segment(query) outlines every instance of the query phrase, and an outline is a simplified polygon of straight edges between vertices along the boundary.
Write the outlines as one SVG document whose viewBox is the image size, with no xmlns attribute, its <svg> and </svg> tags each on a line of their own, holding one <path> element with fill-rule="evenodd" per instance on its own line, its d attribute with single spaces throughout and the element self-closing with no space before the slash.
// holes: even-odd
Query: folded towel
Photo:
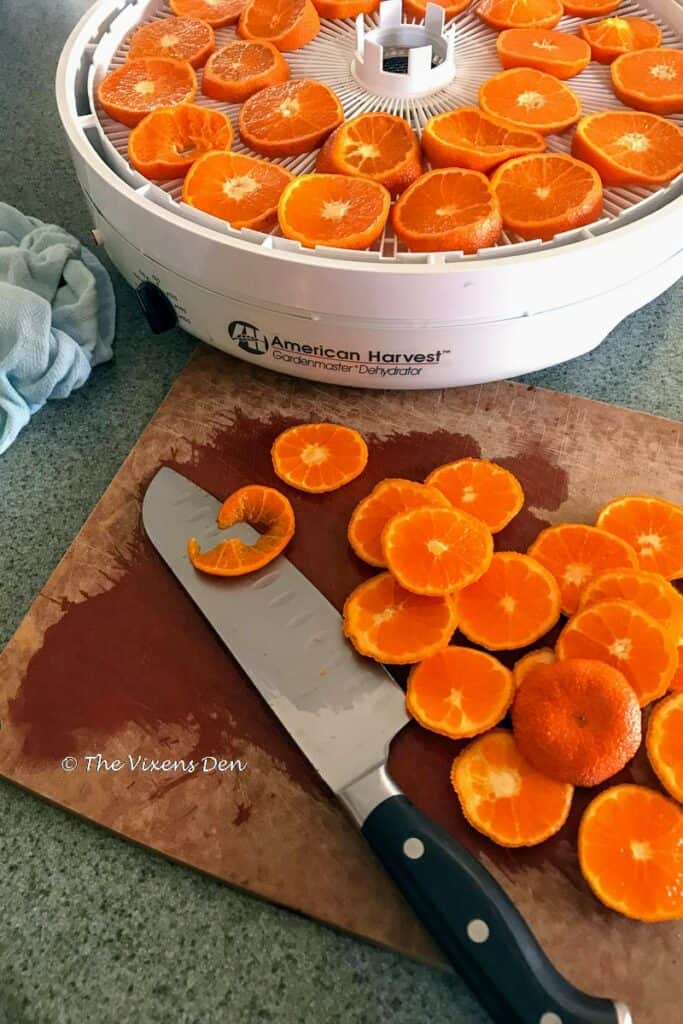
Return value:
<svg viewBox="0 0 683 1024">
<path fill-rule="evenodd" d="M 57 226 L 44 223 L 0 202 L 0 454 L 6 450 L 32 416 L 48 399 L 65 398 L 88 379 L 92 367 L 111 358 L 115 324 L 115 300 L 109 275 L 100 262 L 75 238 Z"/>
</svg>

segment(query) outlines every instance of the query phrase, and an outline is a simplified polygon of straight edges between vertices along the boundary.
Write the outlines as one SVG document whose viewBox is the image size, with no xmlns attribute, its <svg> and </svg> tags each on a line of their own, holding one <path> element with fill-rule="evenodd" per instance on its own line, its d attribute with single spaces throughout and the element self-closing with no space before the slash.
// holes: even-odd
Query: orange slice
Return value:
<svg viewBox="0 0 683 1024">
<path fill-rule="evenodd" d="M 193 17 L 204 21 L 214 28 L 219 28 L 237 21 L 243 9 L 245 0 L 169 0 L 170 8 L 176 15 Z"/>
<path fill-rule="evenodd" d="M 587 67 L 591 59 L 591 49 L 586 41 L 564 32 L 538 28 L 513 28 L 505 30 L 498 35 L 496 42 L 496 49 L 503 68 L 528 67 L 547 73 L 564 80 L 575 76 Z"/>
<path fill-rule="evenodd" d="M 271 451 L 274 472 L 284 481 L 297 489 L 311 493 L 321 493 L 335 490 L 348 483 L 362 473 L 368 461 L 368 447 L 359 431 L 338 424 L 323 422 L 297 425 L 282 432 L 274 441 Z"/>
<path fill-rule="evenodd" d="M 573 796 L 573 787 L 548 778 L 531 767 L 521 754 L 511 733 L 501 729 L 497 729 L 471 742 L 454 761 L 451 770 L 451 783 L 458 797 L 463 814 L 471 826 L 501 846 L 516 847 L 537 845 L 558 832 L 567 820 Z"/>
<path fill-rule="evenodd" d="M 133 167 L 149 179 L 168 180 L 184 176 L 198 158 L 211 150 L 229 150 L 232 143 L 233 133 L 229 118 L 223 113 L 192 104 L 180 104 L 176 106 L 159 108 L 150 113 L 131 131 L 128 141 L 128 158 Z"/>
<path fill-rule="evenodd" d="M 556 659 L 553 648 L 544 647 L 529 652 L 516 661 L 513 667 L 513 676 L 515 683 L 517 689 L 533 670 L 540 665 L 546 665 L 554 663 Z"/>
<path fill-rule="evenodd" d="M 512 702 L 514 691 L 512 673 L 494 657 L 481 651 L 455 646 L 450 646 L 421 662 L 409 672 L 406 705 L 410 714 L 424 727 L 452 739 L 469 738 L 484 732 L 499 723 L 504 717 Z"/>
<path fill-rule="evenodd" d="M 683 171 L 683 130 L 675 124 L 655 114 L 617 111 L 607 111 L 584 116 L 577 126 L 572 145 L 572 154 L 595 167 L 606 185 L 642 184 L 647 185 L 665 184 Z"/>
<path fill-rule="evenodd" d="M 129 44 L 128 59 L 136 59 L 148 57 L 167 57 L 188 61 L 195 68 L 201 67 L 213 51 L 215 46 L 215 39 L 213 30 L 209 24 L 196 18 L 180 17 L 170 17 L 145 23 L 135 30 Z"/>
<path fill-rule="evenodd" d="M 683 507 L 653 496 L 629 495 L 612 500 L 600 510 L 596 525 L 621 538 L 633 546 L 638 556 L 641 568 L 657 572 L 669 579 L 683 578 Z"/>
<path fill-rule="evenodd" d="M 293 239 L 310 248 L 320 245 L 346 249 L 365 249 L 374 243 L 384 231 L 391 203 L 390 193 L 381 185 L 371 180 L 332 174 L 308 174 L 295 177 L 283 192 L 278 209 L 280 228 L 285 237 Z"/>
<path fill-rule="evenodd" d="M 319 14 L 323 19 L 338 20 L 356 17 L 360 14 L 372 14 L 379 6 L 379 0 L 312 0 Z"/>
<path fill-rule="evenodd" d="M 577 96 L 568 86 L 552 75 L 530 68 L 513 68 L 497 74 L 483 83 L 479 90 L 479 103 L 483 110 L 492 116 L 500 118 L 515 126 L 532 129 L 544 135 L 561 132 L 578 120 L 581 115 L 581 105 Z"/>
<path fill-rule="evenodd" d="M 450 503 L 437 489 L 413 481 L 395 478 L 382 480 L 356 507 L 348 524 L 348 540 L 355 553 L 363 560 L 374 566 L 386 566 L 380 537 L 386 525 L 394 516 L 413 509 L 423 507 L 450 507 Z"/>
<path fill-rule="evenodd" d="M 332 130 L 339 125 L 343 118 L 343 111 L 337 95 L 324 84 L 305 79 L 266 87 L 250 97 L 242 106 L 239 117 L 239 132 L 244 143 L 258 153 L 272 157 L 296 155 L 314 150 Z"/>
<path fill-rule="evenodd" d="M 481 577 L 490 564 L 493 553 L 493 541 L 491 532 L 480 520 L 455 508 L 436 508 L 422 507 L 397 515 L 389 521 L 382 534 L 382 549 L 387 566 L 402 586 L 414 593 L 436 596 L 444 595 L 468 585 Z"/>
<path fill-rule="evenodd" d="M 197 160 L 192 166 L 185 179 L 182 196 L 184 203 L 227 221 L 233 228 L 249 228 L 255 230 L 268 231 L 277 223 L 277 207 L 282 191 L 293 176 L 283 167 L 245 155 L 228 152 L 211 152 Z"/>
<path fill-rule="evenodd" d="M 455 168 L 432 170 L 417 179 L 400 197 L 392 208 L 392 222 L 398 238 L 410 249 L 417 252 L 459 250 L 465 253 L 473 253 L 484 247 L 494 245 L 500 237 L 502 226 L 498 202 L 485 175 L 479 172 Z"/>
<path fill-rule="evenodd" d="M 675 692 L 683 692 L 683 646 L 679 645 L 677 651 L 677 666 L 670 684 L 670 689 Z"/>
<path fill-rule="evenodd" d="M 404 17 L 419 20 L 423 20 L 426 12 L 426 3 L 433 2 L 444 8 L 445 14 L 445 19 L 448 21 L 466 9 L 470 4 L 472 0 L 404 0 L 403 5 Z"/>
<path fill-rule="evenodd" d="M 662 785 L 678 802 L 683 802 L 683 693 L 676 693 L 667 697 L 656 705 L 649 719 L 646 738 L 646 747 L 650 764 Z"/>
<path fill-rule="evenodd" d="M 516 516 L 523 506 L 525 496 L 520 483 L 512 473 L 503 467 L 484 459 L 465 458 L 441 466 L 432 471 L 426 479 L 425 483 L 443 493 L 451 505 L 471 514 L 484 523 L 492 533 L 499 532 Z"/>
<path fill-rule="evenodd" d="M 408 664 L 423 660 L 448 645 L 457 623 L 454 605 L 450 597 L 427 597 L 410 593 L 400 586 L 390 573 L 380 573 L 358 586 L 347 599 L 344 608 L 344 632 L 359 653 L 389 664 Z"/>
<path fill-rule="evenodd" d="M 157 108 L 192 101 L 196 94 L 196 75 L 189 62 L 166 58 L 142 58 L 129 61 L 104 76 L 97 89 L 98 101 L 110 117 L 130 127 L 137 125 L 148 113 Z"/>
<path fill-rule="evenodd" d="M 287 498 L 275 489 L 258 485 L 249 485 L 240 489 L 227 498 L 219 511 L 217 521 L 221 530 L 245 521 L 263 533 L 252 546 L 236 538 L 222 540 L 211 550 L 202 552 L 196 539 L 192 537 L 188 543 L 188 555 L 195 568 L 208 574 L 220 576 L 236 576 L 243 575 L 264 567 L 282 552 L 294 534 L 295 524 L 293 509 Z"/>
<path fill-rule="evenodd" d="M 624 601 L 612 600 L 592 605 L 580 611 L 567 623 L 557 641 L 556 654 L 560 661 L 575 658 L 585 658 L 604 661 L 621 671 L 634 689 L 641 708 L 663 695 L 667 690 L 677 668 L 677 646 L 661 623 L 637 606 Z"/>
<path fill-rule="evenodd" d="M 406 119 L 382 112 L 362 114 L 343 123 L 327 140 L 318 155 L 316 169 L 322 173 L 334 173 L 367 178 L 383 185 L 393 194 L 400 193 L 423 172 L 419 142 Z"/>
<path fill-rule="evenodd" d="M 683 50 L 653 48 L 641 49 L 620 55 L 611 65 L 611 79 L 615 95 L 626 105 L 641 110 L 663 115 L 683 113 Z"/>
<path fill-rule="evenodd" d="M 635 552 L 629 544 L 604 530 L 582 524 L 563 523 L 543 530 L 529 548 L 527 552 L 553 574 L 560 588 L 563 612 L 569 616 L 578 609 L 580 591 L 592 578 L 609 569 L 618 568 L 638 568 L 638 561 Z"/>
<path fill-rule="evenodd" d="M 612 666 L 597 660 L 573 659 L 538 666 L 529 674 L 516 696 L 512 713 L 514 735 L 521 754 L 539 771 L 559 781 L 578 786 L 592 786 L 601 783 L 621 770 L 638 751 L 641 740 L 641 712 L 635 693 L 624 675 Z"/>
<path fill-rule="evenodd" d="M 518 649 L 533 643 L 555 625 L 560 615 L 560 592 L 555 579 L 547 569 L 530 556 L 512 552 L 496 552 L 486 573 L 477 581 L 460 592 L 455 598 L 461 631 L 472 641 L 490 650 Z"/>
<path fill-rule="evenodd" d="M 247 0 L 239 20 L 237 31 L 242 38 L 254 40 L 267 40 L 274 44 L 278 49 L 288 51 L 298 49 L 305 46 L 317 36 L 320 30 L 320 22 L 318 14 L 311 0 Z"/>
<path fill-rule="evenodd" d="M 207 96 L 220 101 L 232 103 L 241 103 L 256 92 L 268 86 L 289 80 L 289 66 L 278 49 L 273 44 L 266 41 L 247 41 L 234 39 L 213 54 L 208 61 L 204 70 L 202 82 L 202 92 Z"/>
<path fill-rule="evenodd" d="M 594 578 L 581 590 L 579 608 L 584 608 L 602 601 L 615 599 L 627 601 L 637 605 L 660 622 L 676 641 L 683 637 L 683 597 L 664 577 L 657 573 L 634 569 L 615 569 L 602 573 Z"/>
<path fill-rule="evenodd" d="M 432 116 L 425 125 L 422 136 L 422 143 L 426 156 L 434 168 L 456 166 L 483 172 L 487 172 L 507 159 L 527 153 L 544 151 L 546 143 L 542 135 L 536 132 L 509 127 L 484 113 L 476 107 L 463 107 Z"/>
<path fill-rule="evenodd" d="M 636 785 L 619 785 L 606 790 L 593 800 L 584 814 L 579 828 L 578 845 L 579 862 L 585 879 L 599 900 L 607 906 L 630 918 L 650 922 L 676 919 L 683 916 L 683 813 L 674 803 L 655 791 Z"/>
<path fill-rule="evenodd" d="M 553 28 L 561 19 L 564 10 L 562 0 L 481 0 L 476 9 L 476 13 L 486 24 L 495 29 L 522 28 Z"/>
<path fill-rule="evenodd" d="M 648 19 L 637 17 L 623 17 L 615 16 L 606 18 L 598 22 L 585 23 L 579 24 L 579 33 L 590 46 L 593 60 L 603 63 L 609 63 L 622 53 L 659 46 L 662 36 L 661 28 Z"/>
<path fill-rule="evenodd" d="M 581 17 L 595 17 L 609 14 L 615 10 L 620 6 L 621 0 L 563 0 L 565 15 Z"/>
</svg>

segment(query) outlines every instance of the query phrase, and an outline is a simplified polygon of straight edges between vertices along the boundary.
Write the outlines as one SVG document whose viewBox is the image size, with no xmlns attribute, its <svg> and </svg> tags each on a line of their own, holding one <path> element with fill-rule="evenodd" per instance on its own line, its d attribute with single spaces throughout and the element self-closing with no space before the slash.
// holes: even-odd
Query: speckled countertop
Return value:
<svg viewBox="0 0 683 1024">
<path fill-rule="evenodd" d="M 338 1024 L 426 1024 L 433 1021 L 484 1024 L 485 1018 L 456 978 L 376 949 L 250 897 L 130 845 L 0 781 L 0 1024 L 213 1024 L 222 1020 L 234 1024 Z M 130 289 L 114 274 L 120 312 L 115 362 L 96 371 L 90 383 L 67 402 L 49 404 L 0 461 L 0 646 L 7 640 L 194 348 L 195 341 L 178 330 L 157 338 L 150 335 Z M 64 38 L 89 4 L 83 0 L 0 0 L 0 198 L 44 220 L 57 222 L 87 241 L 89 221 L 58 123 L 53 98 L 53 73 Z M 596 352 L 570 364 L 525 378 L 530 382 L 681 419 L 683 408 L 683 288 L 680 284 L 620 325 Z"/>
</svg>

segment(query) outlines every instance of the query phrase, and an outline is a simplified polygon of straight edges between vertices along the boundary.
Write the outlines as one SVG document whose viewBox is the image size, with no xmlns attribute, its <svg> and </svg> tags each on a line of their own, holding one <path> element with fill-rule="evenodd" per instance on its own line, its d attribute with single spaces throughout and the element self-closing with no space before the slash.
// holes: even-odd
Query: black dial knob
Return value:
<svg viewBox="0 0 683 1024">
<path fill-rule="evenodd" d="M 158 286 L 150 281 L 145 281 L 135 288 L 138 301 L 153 333 L 160 334 L 176 326 L 178 321 L 176 312 L 170 300 Z"/>
</svg>

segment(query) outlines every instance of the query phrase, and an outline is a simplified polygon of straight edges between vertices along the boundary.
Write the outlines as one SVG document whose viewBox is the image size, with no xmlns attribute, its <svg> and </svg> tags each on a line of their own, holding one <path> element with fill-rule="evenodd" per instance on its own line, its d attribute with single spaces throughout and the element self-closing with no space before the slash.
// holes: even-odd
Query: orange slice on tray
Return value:
<svg viewBox="0 0 683 1024">
<path fill-rule="evenodd" d="M 560 616 L 560 592 L 554 577 L 545 567 L 529 556 L 512 552 L 496 552 L 486 573 L 477 581 L 458 593 L 455 598 L 461 632 L 472 641 L 490 650 L 518 649 L 533 643 L 555 625 Z"/>
<path fill-rule="evenodd" d="M 266 41 L 249 41 L 236 39 L 230 41 L 211 56 L 204 69 L 202 81 L 202 92 L 207 96 L 220 101 L 232 103 L 241 103 L 256 92 L 267 86 L 287 81 L 290 75 L 289 66 L 278 49 L 273 44 Z"/>
<path fill-rule="evenodd" d="M 578 609 L 581 589 L 594 577 L 609 569 L 618 568 L 638 568 L 638 561 L 635 551 L 627 542 L 602 529 L 582 524 L 563 523 L 543 530 L 529 548 L 527 552 L 553 574 L 560 588 L 563 612 L 569 616 Z"/>
<path fill-rule="evenodd" d="M 522 28 L 553 28 L 560 20 L 564 12 L 563 3 L 559 0 L 481 0 L 476 9 L 476 13 L 486 24 L 495 29 Z"/>
<path fill-rule="evenodd" d="M 683 506 L 653 496 L 627 495 L 611 501 L 600 510 L 597 520 L 597 525 L 632 545 L 638 556 L 641 568 L 657 572 L 669 579 L 683 578 Z"/>
<path fill-rule="evenodd" d="M 545 138 L 536 132 L 510 127 L 487 115 L 475 107 L 461 107 L 432 117 L 425 125 L 422 136 L 422 144 L 426 155 L 433 167 L 437 168 L 454 166 L 480 171 L 485 173 L 504 161 L 526 153 L 541 152 L 546 148 Z"/>
<path fill-rule="evenodd" d="M 595 17 L 609 14 L 615 10 L 620 6 L 621 0 L 563 0 L 565 15 L 584 17 Z"/>
<path fill-rule="evenodd" d="M 159 108 L 150 113 L 131 131 L 128 141 L 128 158 L 133 167 L 149 179 L 168 180 L 184 176 L 198 158 L 211 150 L 229 150 L 232 143 L 233 133 L 229 118 L 221 112 L 192 104 L 180 104 L 175 106 Z"/>
<path fill-rule="evenodd" d="M 491 532 L 480 520 L 455 508 L 436 508 L 422 507 L 397 515 L 389 521 L 382 534 L 382 549 L 388 568 L 403 587 L 415 593 L 435 596 L 444 595 L 466 586 L 481 577 L 490 564 L 493 553 L 493 541 Z"/>
<path fill-rule="evenodd" d="M 484 247 L 494 245 L 500 237 L 502 226 L 498 202 L 485 175 L 479 172 L 455 168 L 445 168 L 431 171 L 417 179 L 400 197 L 392 208 L 392 220 L 395 231 L 401 242 L 413 251 L 447 251 L 452 250 L 473 253 Z"/>
<path fill-rule="evenodd" d="M 514 68 L 499 73 L 483 83 L 479 90 L 479 103 L 483 110 L 490 115 L 502 119 L 515 126 L 535 130 L 544 135 L 561 132 L 578 120 L 581 115 L 581 104 L 575 93 L 566 85 L 554 76 L 531 68 Z"/>
<path fill-rule="evenodd" d="M 596 167 L 605 185 L 618 185 L 637 184 L 650 185 L 665 184 L 683 171 L 683 129 L 672 122 L 656 114 L 619 111 L 606 111 L 587 115 L 580 120 L 572 144 L 572 154 Z"/>
<path fill-rule="evenodd" d="M 625 105 L 641 110 L 664 115 L 683 113 L 683 50 L 653 48 L 643 49 L 620 55 L 611 65 L 611 79 L 615 94 Z"/>
<path fill-rule="evenodd" d="M 293 509 L 287 498 L 275 489 L 258 485 L 249 485 L 240 489 L 227 498 L 219 511 L 217 520 L 220 528 L 224 529 L 239 523 L 248 523 L 262 534 L 255 543 L 250 545 L 237 538 L 222 540 L 211 550 L 202 552 L 196 538 L 191 538 L 188 543 L 188 554 L 194 567 L 208 574 L 220 576 L 236 576 L 243 575 L 264 567 L 282 552 L 294 534 L 295 524 Z"/>
<path fill-rule="evenodd" d="M 635 691 L 641 708 L 663 695 L 667 690 L 676 670 L 678 661 L 676 643 L 661 623 L 637 606 L 624 601 L 612 600 L 592 605 L 580 611 L 567 623 L 557 641 L 556 654 L 560 661 L 575 658 L 584 658 L 605 661 L 623 673 Z"/>
<path fill-rule="evenodd" d="M 348 524 L 348 540 L 355 553 L 363 560 L 374 566 L 386 566 L 381 541 L 382 532 L 389 521 L 395 516 L 415 508 L 426 507 L 450 507 L 450 503 L 437 489 L 413 481 L 396 478 L 382 480 L 356 507 Z"/>
<path fill-rule="evenodd" d="M 320 22 L 318 14 L 311 0 L 247 0 L 239 20 L 237 31 L 242 38 L 271 41 L 278 49 L 288 51 L 298 49 L 308 44 L 320 32 Z"/>
<path fill-rule="evenodd" d="M 271 456 L 275 473 L 284 481 L 297 489 L 312 493 L 321 493 L 336 490 L 361 474 L 366 466 L 368 458 L 367 444 L 359 432 L 343 425 L 324 422 L 302 424 L 290 428 L 278 435 L 271 448 Z"/>
<path fill-rule="evenodd" d="M 523 506 L 525 497 L 521 484 L 511 472 L 496 463 L 483 459 L 465 458 L 441 466 L 432 471 L 426 479 L 425 483 L 443 493 L 451 505 L 471 514 L 484 523 L 492 533 L 499 532 L 516 516 Z"/>
<path fill-rule="evenodd" d="M 278 209 L 280 228 L 285 237 L 296 240 L 306 247 L 325 246 L 347 249 L 364 249 L 372 245 L 384 231 L 391 203 L 390 193 L 381 185 L 371 180 L 331 174 L 309 174 L 296 176 L 283 192 Z"/>
<path fill-rule="evenodd" d="M 382 112 L 362 114 L 343 123 L 327 140 L 318 154 L 316 168 L 320 173 L 334 173 L 367 178 L 383 184 L 392 194 L 400 193 L 423 172 L 419 141 L 406 119 Z"/>
<path fill-rule="evenodd" d="M 591 59 L 591 49 L 586 41 L 564 32 L 538 28 L 514 28 L 505 30 L 499 34 L 496 40 L 496 48 L 503 68 L 528 67 L 550 74 L 563 80 L 576 76 L 587 67 Z"/>
<path fill-rule="evenodd" d="M 237 21 L 244 7 L 245 0 L 169 0 L 170 8 L 177 16 L 186 16 L 201 19 L 214 28 L 219 28 Z"/>
<path fill-rule="evenodd" d="M 475 740 L 454 760 L 451 771 L 451 783 L 458 797 L 462 811 L 469 824 L 501 846 L 510 847 L 533 846 L 545 841 L 561 829 L 568 817 L 573 795 L 573 787 L 548 778 L 534 769 L 522 756 L 512 734 L 506 730 L 496 729 Z"/>
<path fill-rule="evenodd" d="M 646 747 L 650 764 L 662 785 L 678 802 L 683 802 L 683 693 L 676 693 L 667 697 L 656 705 L 649 719 L 646 738 Z"/>
<path fill-rule="evenodd" d="M 531 651 L 516 661 L 513 667 L 513 676 L 515 683 L 517 689 L 534 669 L 541 665 L 546 665 L 554 663 L 556 659 L 554 650 L 549 647 L 543 647 L 538 649 Z"/>
<path fill-rule="evenodd" d="M 100 83 L 97 90 L 98 101 L 110 117 L 130 127 L 137 125 L 148 113 L 157 108 L 192 101 L 196 94 L 196 75 L 189 62 L 166 58 L 142 58 L 131 60 L 107 74 Z"/>
<path fill-rule="evenodd" d="M 424 659 L 447 646 L 457 625 L 454 603 L 450 597 L 429 597 L 413 594 L 401 587 L 390 573 L 380 573 L 358 586 L 347 599 L 344 606 L 344 632 L 359 653 L 389 664 L 410 664 Z"/>
<path fill-rule="evenodd" d="M 512 713 L 513 730 L 518 747 L 524 757 L 538 770 L 559 781 L 578 786 L 595 786 L 619 772 L 636 753 L 641 743 L 641 712 L 635 693 L 624 675 L 614 667 L 597 660 L 573 659 L 536 667 L 527 677 L 516 695 Z"/>
<path fill-rule="evenodd" d="M 284 187 L 292 178 L 291 173 L 281 166 L 241 154 L 230 152 L 211 152 L 197 160 L 192 166 L 185 179 L 182 196 L 184 202 L 197 209 L 227 221 L 232 227 L 268 231 L 277 223 L 277 206 Z"/>
<path fill-rule="evenodd" d="M 633 785 L 618 785 L 603 791 L 591 802 L 583 816 L 579 829 L 578 842 L 579 863 L 584 877 L 598 899 L 608 907 L 628 917 L 649 922 L 677 919 L 683 916 L 683 811 L 672 801 L 650 789 Z"/>
<path fill-rule="evenodd" d="M 683 597 L 661 574 L 635 569 L 615 569 L 600 574 L 587 583 L 581 590 L 579 607 L 583 609 L 601 601 L 617 599 L 630 602 L 641 608 L 660 622 L 676 641 L 683 637 Z"/>
<path fill-rule="evenodd" d="M 324 84 L 307 79 L 267 86 L 247 99 L 240 110 L 239 129 L 243 143 L 264 156 L 276 157 L 297 155 L 314 149 L 343 121 L 343 110 L 336 94 Z"/>
<path fill-rule="evenodd" d="M 548 153 L 517 158 L 507 162 L 494 172 L 490 182 L 499 200 L 504 227 L 526 239 L 540 238 L 548 241 L 562 232 L 594 222 L 601 216 L 603 201 L 603 190 L 600 176 L 593 167 L 566 154 Z"/>
<path fill-rule="evenodd" d="M 409 713 L 425 728 L 453 739 L 469 738 L 484 732 L 496 725 L 503 719 L 512 702 L 514 691 L 512 673 L 493 656 L 477 650 L 455 646 L 450 646 L 419 663 L 410 672 L 407 685 L 406 704 Z"/>
<path fill-rule="evenodd" d="M 358 14 L 372 14 L 379 6 L 380 0 L 313 0 L 316 9 L 321 17 L 332 20 L 339 20 L 357 17 Z"/>
<path fill-rule="evenodd" d="M 416 20 L 423 20 L 426 12 L 426 6 L 428 2 L 433 2 L 444 8 L 445 18 L 448 21 L 462 12 L 469 6 L 472 0 L 404 0 L 403 5 L 404 18 L 412 18 Z"/>
<path fill-rule="evenodd" d="M 579 25 L 579 34 L 590 46 L 593 60 L 603 63 L 609 63 L 624 52 L 656 47 L 660 45 L 662 33 L 658 25 L 648 19 L 637 17 L 623 17 L 616 16 L 606 18 L 598 22 L 583 23 Z"/>
<path fill-rule="evenodd" d="M 147 57 L 168 57 L 181 60 L 187 60 L 195 68 L 201 67 L 213 51 L 215 46 L 215 39 L 213 30 L 209 24 L 196 18 L 180 17 L 171 17 L 149 22 L 136 29 L 131 39 L 127 59 L 137 59 Z"/>
</svg>

